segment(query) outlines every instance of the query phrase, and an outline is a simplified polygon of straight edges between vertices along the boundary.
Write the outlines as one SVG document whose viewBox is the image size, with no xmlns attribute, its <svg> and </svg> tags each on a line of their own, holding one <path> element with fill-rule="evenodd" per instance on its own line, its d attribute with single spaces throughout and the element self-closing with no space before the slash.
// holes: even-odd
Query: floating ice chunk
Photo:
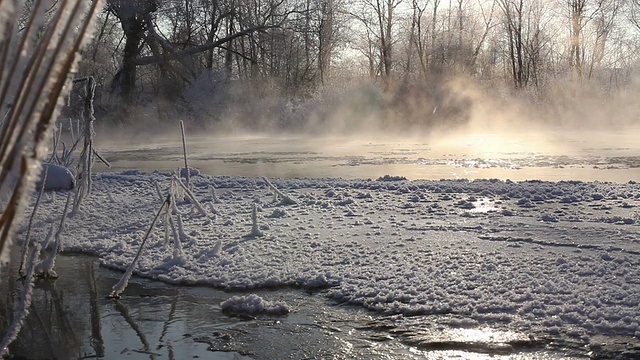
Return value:
<svg viewBox="0 0 640 360">
<path fill-rule="evenodd" d="M 286 315 L 291 311 L 285 302 L 275 302 L 267 301 L 255 294 L 251 294 L 244 296 L 234 296 L 224 301 L 220 305 L 223 312 L 232 314 L 243 315 L 256 315 L 260 314 L 273 315 Z"/>
</svg>

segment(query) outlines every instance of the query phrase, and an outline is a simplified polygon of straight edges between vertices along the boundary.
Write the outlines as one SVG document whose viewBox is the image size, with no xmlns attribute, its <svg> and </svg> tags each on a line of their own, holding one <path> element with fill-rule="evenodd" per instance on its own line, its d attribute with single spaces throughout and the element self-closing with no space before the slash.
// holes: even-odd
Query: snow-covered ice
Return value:
<svg viewBox="0 0 640 360">
<path fill-rule="evenodd" d="M 270 179 L 272 185 L 295 202 L 276 201 L 270 185 L 262 178 L 192 176 L 193 194 L 208 214 L 204 215 L 187 200 L 177 202 L 186 238 L 181 237 L 184 262 L 173 261 L 171 245 L 165 245 L 164 223 L 158 222 L 148 241 L 133 274 L 174 284 L 205 285 L 232 291 L 293 287 L 316 292 L 338 303 L 360 306 L 409 324 L 413 315 L 437 315 L 441 326 L 465 329 L 489 328 L 531 334 L 532 339 L 551 338 L 560 335 L 586 343 L 604 336 L 640 337 L 640 186 L 634 182 L 625 183 L 474 180 L 408 181 L 401 177 L 383 177 L 377 180 L 328 178 Z M 160 172 L 147 173 L 131 170 L 118 173 L 97 173 L 91 196 L 68 222 L 63 234 L 66 251 L 96 254 L 104 266 L 124 271 L 132 261 L 146 231 L 161 203 L 154 184 L 159 182 L 161 191 L 167 194 L 172 174 Z M 59 221 L 66 196 L 48 194 L 42 202 L 33 226 L 32 241 L 43 241 L 51 224 Z M 235 299 L 232 305 L 254 303 L 246 296 Z M 262 236 L 247 236 L 256 222 Z M 262 306 L 273 299 L 257 299 Z M 258 222 L 251 220 L 255 207 Z M 210 187 L 215 187 L 215 200 Z"/>
</svg>

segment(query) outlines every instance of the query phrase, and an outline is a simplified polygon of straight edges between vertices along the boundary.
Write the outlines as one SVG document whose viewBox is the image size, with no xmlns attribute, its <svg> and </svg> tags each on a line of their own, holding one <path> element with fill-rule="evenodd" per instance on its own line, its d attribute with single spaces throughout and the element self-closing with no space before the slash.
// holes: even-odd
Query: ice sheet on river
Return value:
<svg viewBox="0 0 640 360">
<path fill-rule="evenodd" d="M 314 179 L 269 179 L 283 193 L 295 200 L 295 204 L 282 204 L 262 178 L 214 177 L 200 175 L 191 178 L 194 193 L 209 215 L 200 215 L 187 200 L 178 204 L 185 233 L 180 234 L 184 261 L 173 261 L 171 241 L 165 246 L 164 226 L 161 221 L 153 231 L 134 274 L 171 283 L 207 285 L 229 290 L 294 287 L 317 291 L 339 303 L 357 305 L 389 316 L 400 315 L 407 323 L 412 315 L 439 315 L 440 325 L 463 329 L 489 327 L 534 334 L 535 338 L 561 334 L 585 342 L 603 336 L 640 337 L 640 188 L 637 183 L 563 182 L 477 180 L 407 181 L 395 176 L 376 180 Z M 105 266 L 124 270 L 129 265 L 160 203 L 154 182 L 165 192 L 170 185 L 170 173 L 127 172 L 97 175 L 90 199 L 85 200 L 80 212 L 68 221 L 64 234 L 65 251 L 78 251 L 98 255 Z M 49 193 L 40 205 L 39 214 L 31 238 L 42 242 L 51 223 L 58 223 L 66 195 Z M 251 236 L 253 204 L 257 205 L 257 222 L 262 236 Z M 210 187 L 216 187 L 214 200 Z"/>
</svg>

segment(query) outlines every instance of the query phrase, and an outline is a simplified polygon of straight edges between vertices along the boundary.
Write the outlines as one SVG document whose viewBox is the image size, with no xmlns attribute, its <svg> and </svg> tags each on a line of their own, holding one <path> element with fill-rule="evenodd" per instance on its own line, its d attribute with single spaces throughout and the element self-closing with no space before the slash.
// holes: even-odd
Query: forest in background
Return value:
<svg viewBox="0 0 640 360">
<path fill-rule="evenodd" d="M 426 129 L 455 126 L 476 117 L 492 117 L 485 122 L 527 122 L 533 117 L 545 123 L 588 124 L 637 123 L 638 65 L 640 42 L 640 0 L 228 0 L 109 0 L 97 20 L 97 30 L 78 67 L 77 76 L 94 76 L 96 83 L 95 105 L 99 122 L 116 123 L 126 127 L 171 124 L 183 119 L 191 126 L 226 129 L 239 128 L 255 130 L 284 129 L 290 130 L 355 129 L 374 127 L 386 129 Z"/>
</svg>

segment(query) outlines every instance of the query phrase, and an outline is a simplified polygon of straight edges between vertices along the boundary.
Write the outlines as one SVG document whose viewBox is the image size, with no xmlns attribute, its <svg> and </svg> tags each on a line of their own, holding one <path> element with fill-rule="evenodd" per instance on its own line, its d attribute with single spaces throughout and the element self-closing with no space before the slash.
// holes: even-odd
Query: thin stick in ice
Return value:
<svg viewBox="0 0 640 360">
<path fill-rule="evenodd" d="M 165 207 L 169 204 L 170 200 L 170 196 L 167 196 L 166 200 L 162 204 L 155 216 L 143 239 L 137 252 L 134 258 L 121 278 L 118 283 L 113 286 L 109 297 L 114 298 L 119 298 L 121 293 L 123 292 L 126 287 L 131 276 L 134 268 L 142 252 L 142 250 L 146 242 L 150 235 L 152 230 Z"/>
<path fill-rule="evenodd" d="M 274 200 L 276 196 L 280 198 L 281 199 L 281 203 L 287 205 L 291 205 L 296 204 L 296 201 L 284 194 L 278 189 L 265 177 L 263 177 L 263 181 L 264 180 L 266 184 L 274 194 Z"/>
<path fill-rule="evenodd" d="M 181 119 L 180 123 L 182 139 L 185 170 L 185 176 L 186 186 L 189 187 L 190 185 L 190 171 L 188 165 L 187 157 L 186 142 L 185 134 L 184 125 L 183 121 Z"/>
</svg>

